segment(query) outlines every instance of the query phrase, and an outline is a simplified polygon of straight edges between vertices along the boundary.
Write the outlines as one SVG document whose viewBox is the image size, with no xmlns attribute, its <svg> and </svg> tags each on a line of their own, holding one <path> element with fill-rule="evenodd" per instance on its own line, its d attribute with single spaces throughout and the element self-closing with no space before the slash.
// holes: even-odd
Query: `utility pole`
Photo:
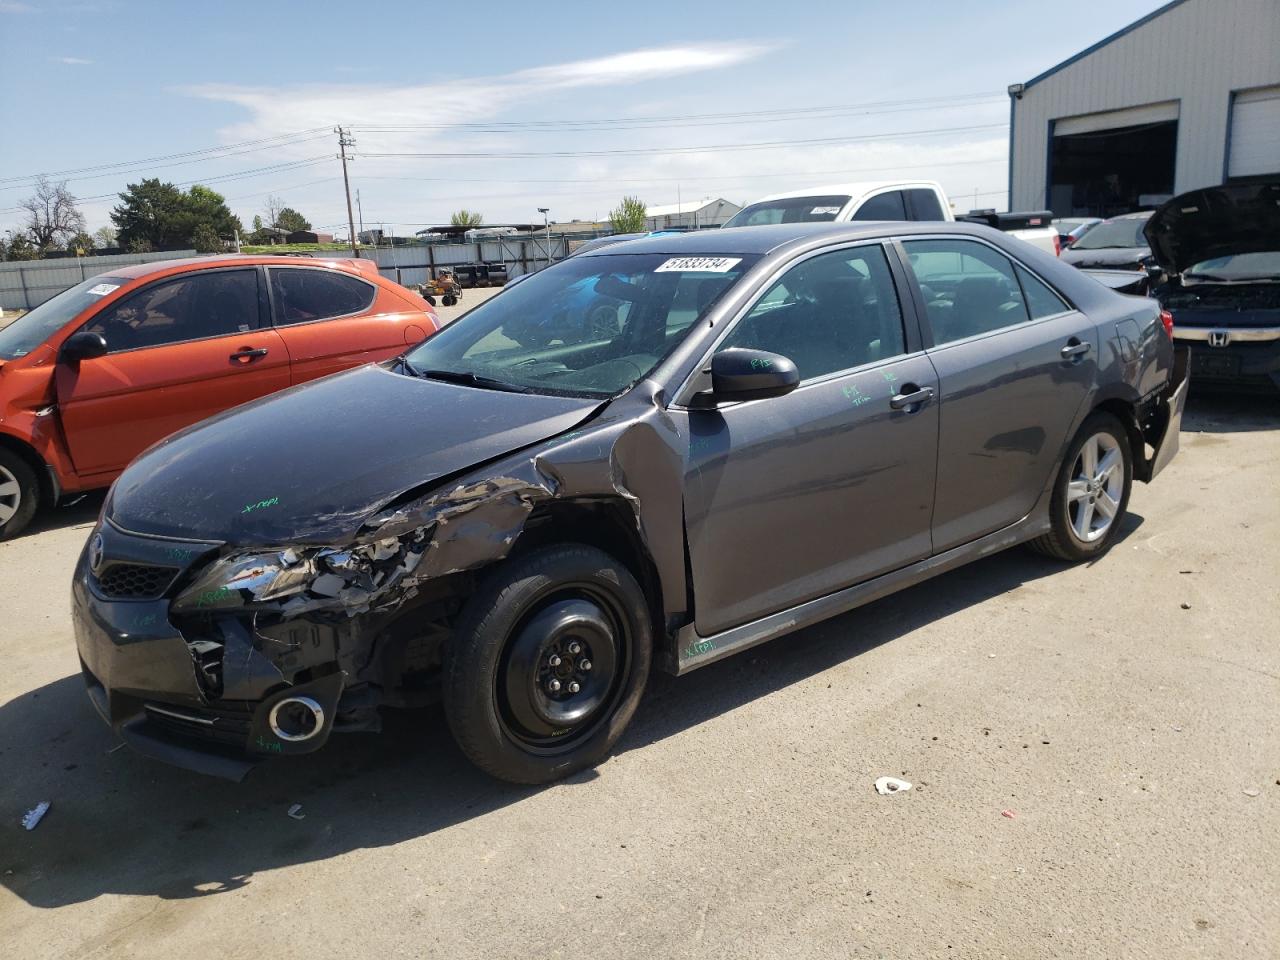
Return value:
<svg viewBox="0 0 1280 960">
<path fill-rule="evenodd" d="M 550 208 L 537 208 L 544 216 L 544 223 L 546 242 L 547 266 L 552 265 L 551 243 L 550 238 L 548 213 Z"/>
<path fill-rule="evenodd" d="M 340 157 L 342 163 L 344 184 L 348 214 L 349 238 L 353 256 L 359 257 L 350 189 L 347 166 L 348 158 L 346 152 L 346 147 L 356 145 L 354 140 L 339 125 L 335 130 L 339 137 Z"/>
<path fill-rule="evenodd" d="M 360 190 L 357 188 L 356 195 L 356 202 L 360 233 L 363 235 L 364 231 L 362 209 Z"/>
</svg>

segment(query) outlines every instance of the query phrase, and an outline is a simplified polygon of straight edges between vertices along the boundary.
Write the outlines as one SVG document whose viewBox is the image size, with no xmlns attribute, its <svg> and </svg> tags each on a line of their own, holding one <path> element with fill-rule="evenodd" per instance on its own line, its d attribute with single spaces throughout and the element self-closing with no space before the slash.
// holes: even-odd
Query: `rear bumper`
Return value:
<svg viewBox="0 0 1280 960">
<path fill-rule="evenodd" d="M 237 781 L 265 757 L 314 752 L 327 742 L 343 689 L 343 674 L 337 672 L 303 683 L 288 684 L 283 677 L 255 700 L 223 700 L 206 697 L 197 678 L 197 667 L 186 640 L 168 619 L 168 601 L 108 600 L 94 592 L 86 544 L 73 576 L 71 611 L 76 642 L 89 699 L 103 720 L 136 752 L 182 768 Z M 323 707 L 324 725 L 306 741 L 288 741 L 275 736 L 268 719 L 272 707 L 283 698 L 309 696 Z"/>
<path fill-rule="evenodd" d="M 1190 379 L 1189 370 L 1190 356 L 1186 347 L 1175 343 L 1173 361 L 1168 389 L 1146 414 L 1141 425 L 1145 439 L 1155 449 L 1151 457 L 1135 464 L 1135 477 L 1141 481 L 1149 482 L 1165 468 L 1178 451 L 1181 426 Z"/>
</svg>

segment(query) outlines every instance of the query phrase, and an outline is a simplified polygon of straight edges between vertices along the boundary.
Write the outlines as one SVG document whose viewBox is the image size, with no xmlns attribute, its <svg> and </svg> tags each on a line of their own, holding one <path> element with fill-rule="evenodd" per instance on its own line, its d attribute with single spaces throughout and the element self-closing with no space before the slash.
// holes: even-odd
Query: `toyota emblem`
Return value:
<svg viewBox="0 0 1280 960">
<path fill-rule="evenodd" d="M 103 540 L 101 534 L 95 534 L 90 542 L 88 559 L 90 568 L 95 575 L 99 573 L 103 562 L 104 546 Z"/>
</svg>

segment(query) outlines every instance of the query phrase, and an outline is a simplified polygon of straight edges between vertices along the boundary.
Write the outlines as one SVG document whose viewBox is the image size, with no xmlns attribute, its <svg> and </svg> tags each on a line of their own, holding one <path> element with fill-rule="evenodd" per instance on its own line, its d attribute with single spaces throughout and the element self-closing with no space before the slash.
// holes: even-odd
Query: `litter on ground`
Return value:
<svg viewBox="0 0 1280 960">
<path fill-rule="evenodd" d="M 912 784 L 904 780 L 888 776 L 879 778 L 875 782 L 875 790 L 881 795 L 888 795 L 908 791 L 912 789 Z"/>
<path fill-rule="evenodd" d="M 28 831 L 34 830 L 49 809 L 51 805 L 50 801 L 45 800 L 40 802 L 32 809 L 25 814 L 22 819 L 22 826 Z"/>
</svg>

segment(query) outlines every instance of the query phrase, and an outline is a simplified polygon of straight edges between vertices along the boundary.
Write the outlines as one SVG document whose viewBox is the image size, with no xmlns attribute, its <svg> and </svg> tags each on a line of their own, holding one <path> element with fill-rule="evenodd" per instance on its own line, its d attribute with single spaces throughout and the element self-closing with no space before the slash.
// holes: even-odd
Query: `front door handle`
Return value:
<svg viewBox="0 0 1280 960">
<path fill-rule="evenodd" d="M 244 348 L 231 354 L 229 359 L 234 363 L 247 363 L 256 358 L 266 356 L 269 352 L 267 348 Z"/>
<path fill-rule="evenodd" d="M 1080 357 L 1088 353 L 1091 349 L 1091 344 L 1086 341 L 1083 342 L 1074 337 L 1069 340 L 1067 344 L 1060 349 L 1060 356 L 1064 359 L 1072 359 Z"/>
<path fill-rule="evenodd" d="M 900 410 L 905 409 L 909 412 L 913 412 L 933 397 L 934 391 L 929 387 L 918 387 L 917 385 L 908 383 L 903 386 L 903 392 L 892 396 L 890 400 L 891 409 Z"/>
</svg>

